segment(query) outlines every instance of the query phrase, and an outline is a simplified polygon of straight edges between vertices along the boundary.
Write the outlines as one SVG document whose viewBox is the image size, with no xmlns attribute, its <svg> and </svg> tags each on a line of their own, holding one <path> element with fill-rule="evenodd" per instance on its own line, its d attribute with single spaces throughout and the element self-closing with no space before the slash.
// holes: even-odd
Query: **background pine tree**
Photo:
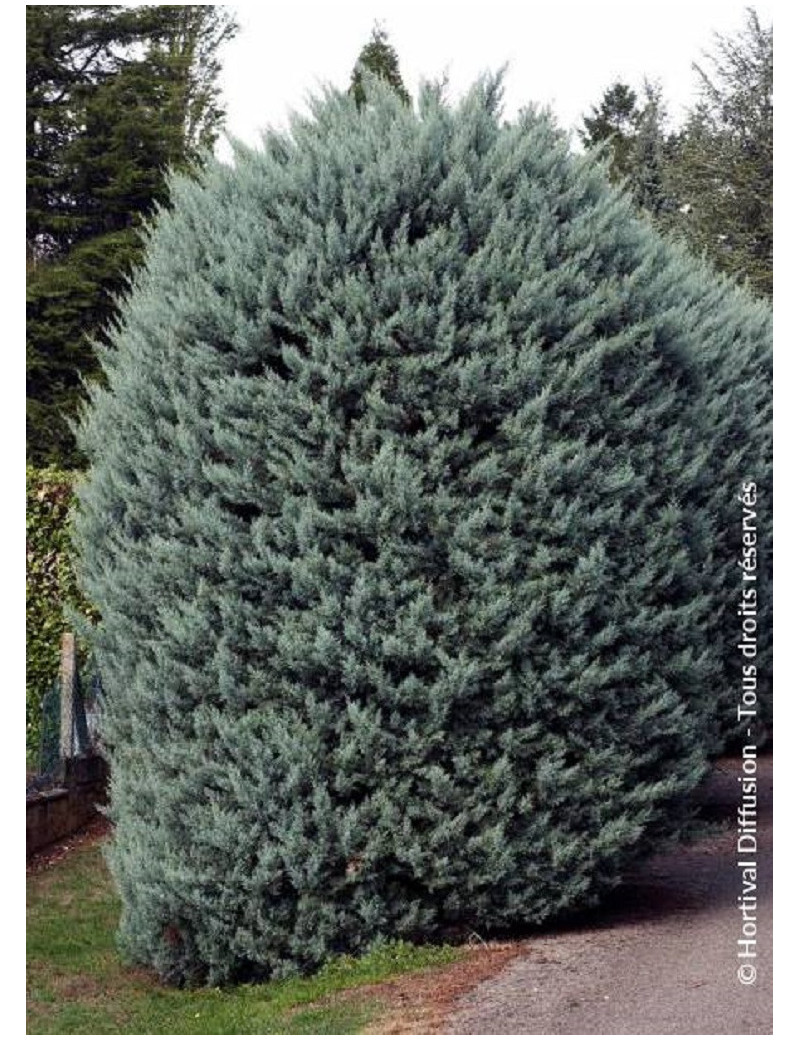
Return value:
<svg viewBox="0 0 800 1040">
<path fill-rule="evenodd" d="M 260 153 L 239 148 L 234 169 L 214 165 L 198 182 L 178 178 L 103 363 L 108 385 L 96 388 L 79 442 L 92 462 L 77 520 L 82 586 L 103 617 L 92 636 L 106 687 L 104 731 L 112 763 L 113 869 L 124 903 L 120 937 L 128 954 L 173 981 L 216 981 L 309 969 L 336 951 L 358 951 L 387 936 L 421 939 L 453 927 L 480 931 L 535 924 L 596 901 L 634 860 L 683 826 L 689 798 L 719 740 L 724 620 L 717 610 L 722 564 L 719 503 L 713 491 L 732 426 L 708 374 L 725 343 L 727 404 L 743 401 L 740 385 L 765 384 L 766 310 L 657 237 L 591 159 L 577 159 L 548 118 L 530 110 L 502 125 L 499 80 L 488 77 L 451 110 L 434 85 L 423 89 L 416 112 L 379 78 L 364 78 L 370 104 L 330 91 L 288 134 L 270 133 Z M 761 445 L 742 406 L 730 476 L 741 447 L 761 480 Z"/>
<path fill-rule="evenodd" d="M 681 125 L 670 131 L 660 87 L 644 80 L 643 101 L 629 85 L 616 81 L 584 118 L 580 138 L 586 147 L 607 146 L 609 175 L 617 184 L 625 180 L 639 206 L 654 219 L 661 230 L 684 240 L 690 248 L 760 296 L 772 297 L 773 28 L 762 26 L 755 11 L 750 8 L 744 30 L 728 38 L 716 34 L 714 51 L 695 66 L 699 99 Z"/>
<path fill-rule="evenodd" d="M 641 117 L 641 111 L 636 92 L 629 85 L 617 80 L 604 93 L 599 105 L 593 106 L 589 114 L 583 118 L 583 128 L 578 132 L 583 143 L 588 149 L 604 143 L 608 145 L 610 154 L 609 173 L 615 181 L 630 175 L 638 125 Z"/>
<path fill-rule="evenodd" d="M 755 11 L 750 8 L 744 30 L 729 39 L 716 35 L 714 52 L 694 67 L 698 77 L 700 98 L 681 133 L 675 161 L 670 168 L 672 191 L 686 207 L 675 224 L 696 251 L 704 253 L 722 270 L 749 284 L 754 292 L 770 298 L 772 292 L 773 88 L 773 28 L 762 26 Z"/>
<path fill-rule="evenodd" d="M 350 93 L 360 107 L 365 102 L 366 96 L 363 84 L 363 77 L 365 72 L 380 78 L 394 89 L 397 94 L 408 105 L 411 100 L 403 82 L 399 69 L 399 60 L 395 48 L 390 44 L 386 30 L 376 24 L 373 28 L 370 39 L 361 51 L 351 75 Z"/>
<path fill-rule="evenodd" d="M 81 381 L 98 373 L 92 339 L 102 337 L 116 312 L 116 301 L 141 253 L 141 221 L 167 199 L 165 178 L 169 167 L 188 168 L 214 143 L 222 115 L 216 79 L 219 73 L 218 49 L 237 29 L 226 9 L 212 5 L 68 6 L 39 5 L 27 7 L 27 359 L 28 459 L 37 465 L 52 463 L 70 467 L 81 464 L 70 427 L 82 395 Z"/>
</svg>

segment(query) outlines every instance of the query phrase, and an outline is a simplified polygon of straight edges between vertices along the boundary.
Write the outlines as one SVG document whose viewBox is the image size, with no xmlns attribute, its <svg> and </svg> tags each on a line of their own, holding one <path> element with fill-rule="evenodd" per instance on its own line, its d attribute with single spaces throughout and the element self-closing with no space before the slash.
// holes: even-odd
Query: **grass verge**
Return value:
<svg viewBox="0 0 800 1040">
<path fill-rule="evenodd" d="M 373 996 L 359 995 L 359 987 L 384 981 L 409 972 L 444 965 L 460 958 L 461 951 L 448 947 L 417 947 L 403 943 L 390 945 L 361 958 L 339 957 L 310 978 L 218 989 L 176 990 L 161 986 L 153 974 L 127 965 L 120 960 L 113 941 L 120 907 L 103 860 L 101 847 L 96 844 L 76 848 L 67 858 L 27 878 L 28 1034 L 340 1034 L 361 1032 L 382 1009 Z M 335 1001 L 326 999 L 340 993 Z"/>
</svg>

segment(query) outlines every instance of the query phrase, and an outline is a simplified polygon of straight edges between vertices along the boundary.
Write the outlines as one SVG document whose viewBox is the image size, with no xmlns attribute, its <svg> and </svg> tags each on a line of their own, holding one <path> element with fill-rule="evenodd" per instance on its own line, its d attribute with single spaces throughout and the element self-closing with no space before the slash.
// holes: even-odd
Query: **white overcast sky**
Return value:
<svg viewBox="0 0 800 1040">
<path fill-rule="evenodd" d="M 375 2 L 356 0 L 294 0 L 288 3 L 243 3 L 226 5 L 236 13 L 242 31 L 224 50 L 222 84 L 228 115 L 227 128 L 232 135 L 255 145 L 264 126 L 285 126 L 287 111 L 305 108 L 305 98 L 325 82 L 346 88 L 354 62 L 376 19 L 382 23 L 397 51 L 403 80 L 413 96 L 421 79 L 448 74 L 451 97 L 456 97 L 483 71 L 507 64 L 505 115 L 511 118 L 523 104 L 550 104 L 564 128 L 573 128 L 616 77 L 638 87 L 644 77 L 661 81 L 672 117 L 679 119 L 692 100 L 697 83 L 691 65 L 713 46 L 714 31 L 726 36 L 744 27 L 746 6 L 754 7 L 763 25 L 772 23 L 772 4 L 753 0 L 748 4 L 730 0 L 694 0 L 690 2 L 591 2 L 587 0 L 486 0 L 474 5 L 446 0 Z"/>
</svg>

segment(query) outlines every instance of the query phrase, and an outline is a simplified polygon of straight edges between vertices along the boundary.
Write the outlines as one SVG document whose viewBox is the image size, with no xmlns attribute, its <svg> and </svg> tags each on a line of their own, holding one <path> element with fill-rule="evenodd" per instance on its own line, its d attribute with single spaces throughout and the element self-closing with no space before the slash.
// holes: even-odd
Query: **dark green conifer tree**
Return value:
<svg viewBox="0 0 800 1040">
<path fill-rule="evenodd" d="M 666 169 L 673 146 L 673 141 L 665 130 L 666 111 L 660 85 L 645 80 L 643 88 L 645 100 L 636 122 L 636 131 L 631 150 L 629 166 L 627 173 L 629 189 L 636 203 L 657 221 L 675 209 L 676 203 L 669 193 L 666 182 Z"/>
<path fill-rule="evenodd" d="M 602 144 L 609 145 L 609 174 L 615 181 L 630 175 L 641 111 L 635 90 L 620 81 L 616 81 L 604 93 L 599 105 L 593 106 L 589 114 L 583 118 L 583 128 L 578 131 L 584 145 L 589 148 Z"/>
<path fill-rule="evenodd" d="M 398 56 L 395 48 L 390 44 L 386 30 L 376 24 L 373 28 L 369 42 L 362 49 L 351 75 L 350 93 L 360 107 L 367 100 L 362 80 L 365 73 L 378 77 L 391 86 L 405 103 L 410 104 L 410 96 L 405 87 L 400 73 Z"/>
<path fill-rule="evenodd" d="M 678 137 L 676 153 L 668 168 L 671 191 L 682 205 L 674 220 L 675 229 L 685 237 L 695 251 L 707 255 L 719 269 L 748 284 L 756 294 L 772 297 L 773 182 L 773 26 L 761 24 L 755 10 L 749 8 L 743 31 L 729 38 L 716 36 L 714 51 L 693 68 L 698 77 L 698 99 Z"/>
<path fill-rule="evenodd" d="M 167 198 L 166 174 L 169 167 L 188 169 L 214 143 L 221 120 L 218 48 L 236 32 L 236 24 L 224 7 L 213 5 L 28 5 L 26 17 L 27 215 L 27 450 L 31 463 L 81 466 L 70 425 L 82 397 L 81 382 L 99 374 L 92 342 L 115 317 L 115 297 L 124 290 L 130 271 L 141 258 L 140 222 Z"/>
<path fill-rule="evenodd" d="M 83 588 L 103 616 L 92 636 L 105 681 L 104 733 L 112 765 L 113 871 L 124 902 L 120 937 L 128 954 L 173 981 L 209 982 L 310 969 L 336 951 L 359 951 L 386 937 L 425 938 L 453 926 L 480 931 L 539 923 L 596 901 L 634 860 L 686 822 L 688 800 L 717 741 L 722 648 L 715 622 L 715 523 L 710 453 L 725 448 L 705 399 L 707 361 L 695 357 L 708 329 L 732 351 L 768 335 L 749 302 L 663 243 L 590 158 L 576 158 L 548 117 L 525 110 L 514 124 L 500 124 L 500 81 L 488 77 L 452 110 L 433 86 L 424 87 L 415 111 L 384 83 L 368 78 L 369 105 L 332 91 L 286 134 L 269 133 L 260 152 L 239 149 L 235 164 L 173 183 L 173 209 L 161 214 L 104 363 L 108 386 L 96 389 L 79 441 L 92 462 L 76 518 Z"/>
</svg>

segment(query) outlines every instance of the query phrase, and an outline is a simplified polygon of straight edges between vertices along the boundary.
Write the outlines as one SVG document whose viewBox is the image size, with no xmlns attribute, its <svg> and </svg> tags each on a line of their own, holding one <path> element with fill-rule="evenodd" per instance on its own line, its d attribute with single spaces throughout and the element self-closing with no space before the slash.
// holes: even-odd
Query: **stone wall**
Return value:
<svg viewBox="0 0 800 1040">
<path fill-rule="evenodd" d="M 26 831 L 26 853 L 28 857 L 43 848 L 72 834 L 97 815 L 98 806 L 106 803 L 108 772 L 106 762 L 99 755 L 92 754 L 67 760 L 64 764 L 59 784 L 51 789 L 28 796 L 26 803 L 27 816 Z"/>
</svg>

